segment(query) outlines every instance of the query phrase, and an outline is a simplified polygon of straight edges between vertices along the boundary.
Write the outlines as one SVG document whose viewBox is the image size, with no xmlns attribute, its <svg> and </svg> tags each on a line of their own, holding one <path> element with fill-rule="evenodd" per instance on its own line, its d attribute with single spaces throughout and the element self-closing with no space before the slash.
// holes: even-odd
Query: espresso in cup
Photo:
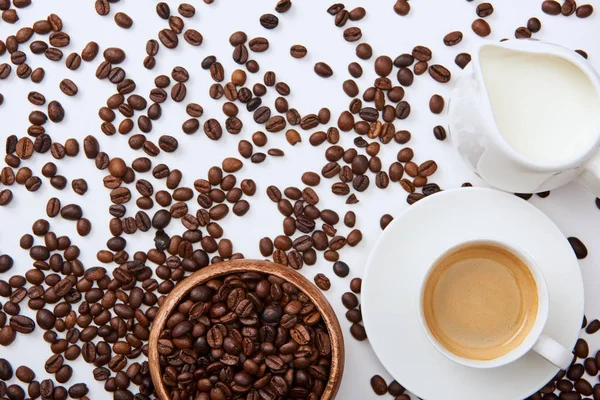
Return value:
<svg viewBox="0 0 600 400">
<path fill-rule="evenodd" d="M 525 262 L 507 249 L 487 243 L 472 243 L 450 252 L 437 261 L 433 267 L 424 285 L 422 295 L 422 312 L 423 318 L 431 334 L 440 345 L 458 357 L 474 360 L 493 360 L 501 357 L 516 349 L 527 338 L 535 323 L 538 312 L 538 287 L 530 269 Z"/>
</svg>

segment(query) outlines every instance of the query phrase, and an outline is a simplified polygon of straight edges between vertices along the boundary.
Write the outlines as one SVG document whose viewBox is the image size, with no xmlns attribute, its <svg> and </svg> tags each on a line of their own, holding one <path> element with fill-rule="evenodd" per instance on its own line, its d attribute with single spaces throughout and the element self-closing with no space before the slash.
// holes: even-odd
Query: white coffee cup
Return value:
<svg viewBox="0 0 600 400">
<path fill-rule="evenodd" d="M 461 243 L 446 250 L 433 261 L 429 270 L 425 275 L 421 284 L 419 307 L 418 311 L 421 324 L 424 332 L 431 344 L 442 354 L 449 359 L 464 366 L 476 368 L 493 368 L 502 366 L 510 363 L 533 351 L 540 355 L 561 369 L 567 369 L 573 361 L 573 353 L 555 340 L 543 333 L 549 315 L 549 301 L 547 285 L 541 270 L 528 254 L 514 245 L 499 240 L 475 240 Z M 425 319 L 423 307 L 424 293 L 425 286 L 432 272 L 440 261 L 451 253 L 468 246 L 486 244 L 505 249 L 519 258 L 530 270 L 537 286 L 538 294 L 538 309 L 535 321 L 528 334 L 519 346 L 497 358 L 489 360 L 476 360 L 459 356 L 450 351 L 439 342 L 431 332 Z"/>
<path fill-rule="evenodd" d="M 517 193 L 537 193 L 553 189 L 572 181 L 579 182 L 600 198 L 600 125 L 597 121 L 600 110 L 586 110 L 578 120 L 586 129 L 571 125 L 568 110 L 581 111 L 582 107 L 576 107 L 560 96 L 559 85 L 585 106 L 596 102 L 600 97 L 600 77 L 585 59 L 572 50 L 556 45 L 533 40 L 510 40 L 499 43 L 486 43 L 471 53 L 473 58 L 455 82 L 448 106 L 450 139 L 468 165 L 486 182 L 502 190 Z M 517 101 L 508 94 L 521 93 L 527 95 L 527 91 L 518 92 L 529 82 L 520 74 L 514 74 L 512 80 L 507 77 L 487 82 L 501 91 L 506 90 L 506 98 L 500 96 L 500 104 L 495 110 L 482 66 L 494 52 L 501 52 L 494 60 L 500 64 L 505 61 L 507 65 L 524 65 L 513 60 L 515 56 L 532 62 L 546 56 L 549 62 L 542 64 L 550 75 L 555 72 L 559 76 L 565 61 L 575 68 L 567 70 L 573 73 L 560 82 L 542 80 L 534 83 L 536 76 L 535 71 L 531 72 L 533 79 L 529 79 L 537 93 L 543 93 L 540 102 L 526 102 L 525 106 L 536 103 L 553 104 L 552 107 L 539 107 L 529 120 L 526 111 L 521 115 L 514 115 L 514 120 L 505 119 L 496 120 L 496 112 L 501 111 L 503 102 Z M 544 142 L 544 136 L 531 135 L 531 144 L 527 143 L 527 131 L 542 134 L 546 130 L 525 130 L 517 135 L 518 129 L 505 129 L 502 133 L 498 122 L 508 121 L 519 124 L 517 128 L 530 124 L 534 126 L 543 125 L 538 121 L 550 121 L 551 118 L 539 118 L 539 114 L 544 114 L 548 108 L 548 115 L 568 124 L 567 128 L 563 126 L 552 137 L 560 139 Z M 570 77 L 586 89 L 586 96 L 594 101 L 587 101 L 575 91 L 569 81 Z M 544 159 L 544 144 L 562 156 L 561 157 Z M 558 130 L 559 124 L 547 123 L 546 128 Z M 518 150 L 508 138 L 520 143 L 524 147 Z M 533 157 L 522 149 L 537 153 L 541 158 Z M 588 82 L 582 83 L 580 77 L 585 77 Z M 497 74 L 504 69 L 499 64 Z M 525 96 L 513 96 L 521 100 Z M 495 85 L 505 85 L 506 89 Z M 489 60 L 485 66 L 491 65 Z"/>
</svg>

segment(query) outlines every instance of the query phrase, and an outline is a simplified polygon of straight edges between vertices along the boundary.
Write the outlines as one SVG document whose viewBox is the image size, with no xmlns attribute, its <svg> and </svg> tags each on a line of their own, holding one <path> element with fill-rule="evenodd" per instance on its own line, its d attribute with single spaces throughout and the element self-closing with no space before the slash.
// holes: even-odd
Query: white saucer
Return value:
<svg viewBox="0 0 600 400">
<path fill-rule="evenodd" d="M 369 258 L 363 281 L 361 298 L 363 319 L 370 343 L 383 365 L 395 379 L 413 393 L 427 400 L 515 400 L 524 399 L 542 387 L 558 372 L 558 368 L 532 352 L 511 364 L 496 369 L 474 369 L 454 363 L 439 353 L 424 336 L 417 313 L 420 283 L 430 263 L 445 249 L 466 240 L 486 238 L 503 240 L 516 244 L 531 256 L 541 268 L 547 281 L 550 301 L 550 314 L 544 332 L 568 348 L 573 348 L 580 331 L 584 308 L 583 284 L 578 262 L 566 238 L 551 220 L 536 208 L 518 197 L 494 190 L 479 188 L 463 188 L 439 193 L 419 201 L 395 217 L 376 244 Z"/>
</svg>

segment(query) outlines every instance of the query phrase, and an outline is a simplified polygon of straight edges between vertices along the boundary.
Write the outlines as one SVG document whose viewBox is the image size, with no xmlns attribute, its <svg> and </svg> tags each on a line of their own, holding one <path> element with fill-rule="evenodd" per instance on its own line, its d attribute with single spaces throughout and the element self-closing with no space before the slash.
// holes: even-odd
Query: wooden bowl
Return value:
<svg viewBox="0 0 600 400">
<path fill-rule="evenodd" d="M 166 300 L 160 308 L 153 322 L 149 342 L 149 362 L 151 375 L 158 397 L 162 400 L 172 400 L 162 380 L 162 375 L 159 362 L 158 343 L 159 337 L 171 313 L 185 295 L 193 288 L 219 276 L 252 271 L 276 276 L 290 282 L 307 295 L 315 305 L 320 313 L 328 330 L 331 342 L 332 354 L 329 379 L 320 400 L 330 400 L 335 398 L 342 380 L 345 355 L 343 337 L 338 320 L 331 306 L 318 288 L 303 276 L 292 269 L 268 261 L 250 260 L 233 260 L 216 264 L 196 272 L 178 284 L 168 296 Z"/>
</svg>

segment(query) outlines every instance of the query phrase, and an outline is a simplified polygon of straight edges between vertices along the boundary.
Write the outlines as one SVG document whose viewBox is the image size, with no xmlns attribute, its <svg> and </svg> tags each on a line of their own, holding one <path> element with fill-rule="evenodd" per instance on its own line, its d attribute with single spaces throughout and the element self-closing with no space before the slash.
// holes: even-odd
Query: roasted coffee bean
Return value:
<svg viewBox="0 0 600 400">
<path fill-rule="evenodd" d="M 122 12 L 117 12 L 114 17 L 114 19 L 117 25 L 122 28 L 127 29 L 131 28 L 133 24 L 133 20 L 126 13 Z"/>
<path fill-rule="evenodd" d="M 571 15 L 575 12 L 576 8 L 576 4 L 575 0 L 565 0 L 561 8 L 561 11 L 562 15 L 566 16 L 570 16 Z"/>
<path fill-rule="evenodd" d="M 456 56 L 455 61 L 456 65 L 463 69 L 466 67 L 471 60 L 471 58 L 470 54 L 466 53 L 461 53 Z"/>
<path fill-rule="evenodd" d="M 432 53 L 430 49 L 424 46 L 417 46 L 413 48 L 412 52 L 412 56 L 417 60 L 426 62 L 432 59 Z"/>
<path fill-rule="evenodd" d="M 530 30 L 525 27 L 520 27 L 515 30 L 515 38 L 519 39 L 526 38 L 531 38 L 532 34 Z"/>
<path fill-rule="evenodd" d="M 325 291 L 329 290 L 331 286 L 330 280 L 323 274 L 320 273 L 316 275 L 315 274 L 314 281 L 317 287 L 322 290 Z"/>
<path fill-rule="evenodd" d="M 471 26 L 474 33 L 475 33 L 479 36 L 484 37 L 488 36 L 491 32 L 491 28 L 489 24 L 484 20 L 480 18 L 474 21 Z"/>
<path fill-rule="evenodd" d="M 355 339 L 359 341 L 363 341 L 367 339 L 367 335 L 365 329 L 362 325 L 358 323 L 353 323 L 350 329 L 350 332 Z"/>
<path fill-rule="evenodd" d="M 527 27 L 531 32 L 535 33 L 540 31 L 541 27 L 541 23 L 539 19 L 534 17 L 532 18 L 530 18 L 527 23 Z"/>
<path fill-rule="evenodd" d="M 463 36 L 462 32 L 458 31 L 454 31 L 449 33 L 445 36 L 443 40 L 445 45 L 448 46 L 452 46 L 456 45 L 462 41 Z M 480 4 L 477 9 L 479 14 L 479 7 L 483 4 Z"/>
<path fill-rule="evenodd" d="M 333 270 L 336 275 L 340 277 L 346 277 L 349 273 L 350 271 L 348 265 L 344 262 L 340 261 L 336 261 L 333 266 Z"/>
<path fill-rule="evenodd" d="M 365 60 L 367 60 L 371 58 L 373 53 L 372 47 L 367 43 L 360 43 L 356 48 L 356 54 L 358 58 Z"/>
<path fill-rule="evenodd" d="M 589 4 L 585 4 L 578 7 L 577 6 L 576 13 L 577 17 L 582 18 L 587 18 L 593 14 L 593 6 Z"/>
<path fill-rule="evenodd" d="M 477 15 L 482 18 L 484 18 L 492 14 L 494 10 L 492 4 L 485 2 L 486 3 L 481 3 L 477 6 L 476 11 Z"/>
<path fill-rule="evenodd" d="M 292 57 L 299 59 L 305 57 L 307 53 L 307 48 L 301 45 L 292 45 L 290 49 L 290 53 Z"/>
<path fill-rule="evenodd" d="M 373 390 L 376 394 L 380 396 L 386 394 L 387 392 L 387 384 L 383 378 L 379 375 L 375 375 L 370 379 L 371 386 Z"/>
<path fill-rule="evenodd" d="M 594 391 L 592 386 L 588 381 L 583 379 L 580 379 L 575 382 L 574 387 L 574 388 L 578 394 L 585 396 L 590 396 L 592 395 Z"/>
<path fill-rule="evenodd" d="M 449 70 L 444 67 L 436 64 L 429 67 L 429 73 L 432 78 L 437 81 L 441 83 L 445 83 L 449 82 L 451 78 L 451 74 Z"/>
<path fill-rule="evenodd" d="M 587 357 L 589 353 L 589 349 L 588 344 L 584 339 L 581 338 L 577 340 L 575 347 L 574 352 L 577 357 L 582 359 L 587 358 Z"/>
<path fill-rule="evenodd" d="M 70 42 L 70 38 L 68 34 L 64 32 L 60 31 L 58 32 L 53 32 L 49 37 L 49 41 L 52 46 L 61 48 L 62 47 L 66 47 Z"/>
<path fill-rule="evenodd" d="M 259 18 L 260 23 L 264 28 L 269 29 L 273 29 L 277 27 L 279 23 L 279 21 L 278 17 L 272 14 L 264 14 Z"/>
<path fill-rule="evenodd" d="M 442 126 L 439 125 L 434 127 L 433 132 L 436 139 L 441 141 L 446 139 L 447 136 L 445 128 Z"/>
<path fill-rule="evenodd" d="M 27 334 L 31 333 L 35 329 L 35 325 L 34 321 L 27 317 L 22 315 L 17 315 L 10 318 L 9 322 L 10 326 L 18 333 Z"/>
<path fill-rule="evenodd" d="M 443 97 L 437 94 L 435 94 L 430 98 L 429 107 L 431 112 L 435 114 L 439 114 L 443 111 L 444 107 L 444 102 L 445 104 Z"/>
<path fill-rule="evenodd" d="M 586 247 L 582 241 L 576 237 L 570 237 L 566 240 L 568 240 L 575 253 L 576 257 L 579 259 L 583 259 L 587 257 L 588 253 L 588 251 Z"/>
<path fill-rule="evenodd" d="M 93 61 L 97 55 L 99 50 L 99 46 L 96 42 L 90 41 L 92 42 L 87 43 L 81 53 L 81 56 L 84 61 L 89 62 Z"/>
<path fill-rule="evenodd" d="M 166 28 L 166 29 L 161 30 L 158 35 L 160 42 L 166 47 L 170 49 L 172 49 L 178 46 L 178 38 L 177 34 L 174 30 Z"/>
<path fill-rule="evenodd" d="M 410 3 L 406 0 L 397 0 L 393 8 L 396 13 L 401 16 L 407 16 L 410 11 Z"/>
<path fill-rule="evenodd" d="M 69 96 L 73 96 L 77 94 L 78 92 L 78 88 L 76 84 L 72 81 L 69 79 L 64 79 L 60 82 L 59 86 L 60 90 L 66 95 Z"/>
<path fill-rule="evenodd" d="M 355 62 L 353 62 L 348 65 L 348 70 L 351 76 L 355 77 L 353 78 L 358 78 L 362 76 L 363 71 L 361 65 Z"/>
<path fill-rule="evenodd" d="M 343 36 L 346 41 L 350 42 L 354 42 L 360 40 L 362 37 L 362 32 L 360 28 L 356 27 L 351 27 L 344 30 Z"/>
</svg>

